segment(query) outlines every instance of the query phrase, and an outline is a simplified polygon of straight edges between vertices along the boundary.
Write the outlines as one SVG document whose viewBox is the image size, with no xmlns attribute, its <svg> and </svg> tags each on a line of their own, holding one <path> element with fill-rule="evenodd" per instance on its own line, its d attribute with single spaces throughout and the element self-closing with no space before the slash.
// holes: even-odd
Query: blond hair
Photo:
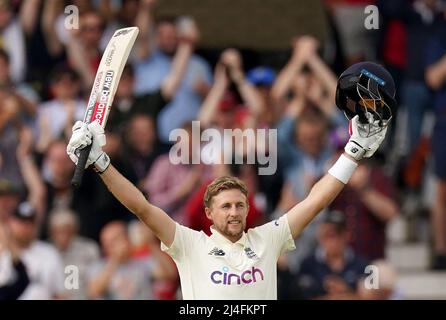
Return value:
<svg viewBox="0 0 446 320">
<path fill-rule="evenodd" d="M 217 195 L 221 192 L 227 190 L 236 189 L 241 191 L 245 196 L 247 200 L 248 196 L 248 190 L 244 182 L 239 179 L 235 177 L 228 176 L 225 176 L 214 179 L 207 187 L 204 197 L 204 203 L 205 207 L 210 208 L 211 206 L 212 198 Z"/>
</svg>

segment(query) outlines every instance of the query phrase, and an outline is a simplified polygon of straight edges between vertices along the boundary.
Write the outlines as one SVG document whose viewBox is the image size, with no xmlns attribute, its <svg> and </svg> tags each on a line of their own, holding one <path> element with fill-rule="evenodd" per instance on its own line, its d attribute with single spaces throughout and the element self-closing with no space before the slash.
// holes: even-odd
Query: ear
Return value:
<svg viewBox="0 0 446 320">
<path fill-rule="evenodd" d="M 205 207 L 205 213 L 207 218 L 212 221 L 211 210 L 209 207 Z"/>
</svg>

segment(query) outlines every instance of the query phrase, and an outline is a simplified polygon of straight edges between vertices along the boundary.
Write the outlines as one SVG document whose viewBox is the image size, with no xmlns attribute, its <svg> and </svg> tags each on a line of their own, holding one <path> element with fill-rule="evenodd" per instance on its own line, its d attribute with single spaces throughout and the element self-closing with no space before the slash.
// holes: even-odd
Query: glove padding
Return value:
<svg viewBox="0 0 446 320">
<path fill-rule="evenodd" d="M 107 168 L 110 163 L 110 160 L 108 156 L 101 148 L 106 145 L 106 137 L 103 129 L 97 121 L 94 121 L 87 125 L 87 124 L 81 121 L 77 121 L 72 128 L 73 133 L 67 147 L 67 153 L 72 161 L 77 165 L 80 150 L 92 143 L 92 147 L 87 160 L 85 168 L 87 168 L 91 165 L 94 164 L 96 170 L 101 173 Z"/>
<path fill-rule="evenodd" d="M 357 115 L 351 119 L 349 129 L 351 136 L 349 140 L 344 149 L 346 153 L 358 161 L 364 158 L 368 158 L 372 156 L 377 150 L 383 141 L 386 135 L 387 127 L 384 128 L 378 132 L 369 136 L 365 136 L 367 131 L 368 131 L 366 126 L 369 126 L 369 124 L 363 124 L 359 122 L 359 116 Z M 364 132 L 362 136 L 360 132 Z"/>
</svg>

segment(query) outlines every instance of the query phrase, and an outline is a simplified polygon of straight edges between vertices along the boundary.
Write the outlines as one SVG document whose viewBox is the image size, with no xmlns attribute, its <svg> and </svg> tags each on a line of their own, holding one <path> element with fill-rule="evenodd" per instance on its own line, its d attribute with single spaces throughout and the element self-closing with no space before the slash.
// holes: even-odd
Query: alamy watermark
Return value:
<svg viewBox="0 0 446 320">
<path fill-rule="evenodd" d="M 364 272 L 364 273 L 368 275 L 364 278 L 364 287 L 369 290 L 374 289 L 376 290 L 379 289 L 379 268 L 375 265 L 367 265 Z"/>
<path fill-rule="evenodd" d="M 66 290 L 78 290 L 79 288 L 79 268 L 75 265 L 67 265 L 65 268 L 64 272 L 66 275 L 64 283 L 64 286 Z"/>
<path fill-rule="evenodd" d="M 364 27 L 368 30 L 375 30 L 379 29 L 379 10 L 377 6 L 375 5 L 369 5 L 364 8 L 364 13 L 366 16 L 364 22 Z"/>
<path fill-rule="evenodd" d="M 192 127 L 191 131 L 180 128 L 175 129 L 170 132 L 169 141 L 177 141 L 171 148 L 169 152 L 169 159 L 172 164 L 204 164 L 208 165 L 215 164 L 258 164 L 258 175 L 273 175 L 277 169 L 277 129 L 228 129 L 218 130 L 214 128 L 207 128 L 201 132 L 200 121 L 192 121 Z"/>
<path fill-rule="evenodd" d="M 75 5 L 67 5 L 64 10 L 65 15 L 64 24 L 65 28 L 68 30 L 79 29 L 79 8 Z"/>
</svg>

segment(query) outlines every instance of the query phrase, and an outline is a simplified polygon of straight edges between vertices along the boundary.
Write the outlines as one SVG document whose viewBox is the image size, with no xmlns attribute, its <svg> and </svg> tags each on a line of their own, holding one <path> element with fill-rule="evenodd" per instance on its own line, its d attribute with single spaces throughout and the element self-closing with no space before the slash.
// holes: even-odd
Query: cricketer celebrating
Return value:
<svg viewBox="0 0 446 320">
<path fill-rule="evenodd" d="M 206 216 L 214 223 L 211 229 L 212 235 L 208 236 L 203 232 L 198 232 L 176 223 L 164 211 L 148 202 L 141 192 L 117 171 L 111 164 L 108 155 L 101 149 L 105 144 L 105 135 L 103 129 L 96 121 L 89 124 L 78 122 L 73 126 L 73 133 L 66 151 L 73 162 L 77 163 L 79 149 L 92 144 L 86 167 L 92 165 L 114 196 L 152 230 L 162 243 L 162 249 L 172 256 L 179 270 L 183 299 L 277 299 L 277 283 L 276 266 L 278 257 L 284 252 L 294 249 L 294 240 L 319 212 L 328 205 L 344 187 L 362 158 L 372 157 L 384 139 L 395 102 L 393 98 L 395 93 L 393 80 L 389 73 L 380 66 L 373 63 L 364 62 L 351 66 L 339 77 L 336 100 L 337 104 L 350 120 L 350 138 L 345 147 L 345 151 L 324 177 L 315 184 L 308 196 L 280 218 L 244 232 L 248 210 L 247 189 L 243 182 L 234 177 L 222 177 L 215 180 L 208 186 L 204 198 Z"/>
</svg>

